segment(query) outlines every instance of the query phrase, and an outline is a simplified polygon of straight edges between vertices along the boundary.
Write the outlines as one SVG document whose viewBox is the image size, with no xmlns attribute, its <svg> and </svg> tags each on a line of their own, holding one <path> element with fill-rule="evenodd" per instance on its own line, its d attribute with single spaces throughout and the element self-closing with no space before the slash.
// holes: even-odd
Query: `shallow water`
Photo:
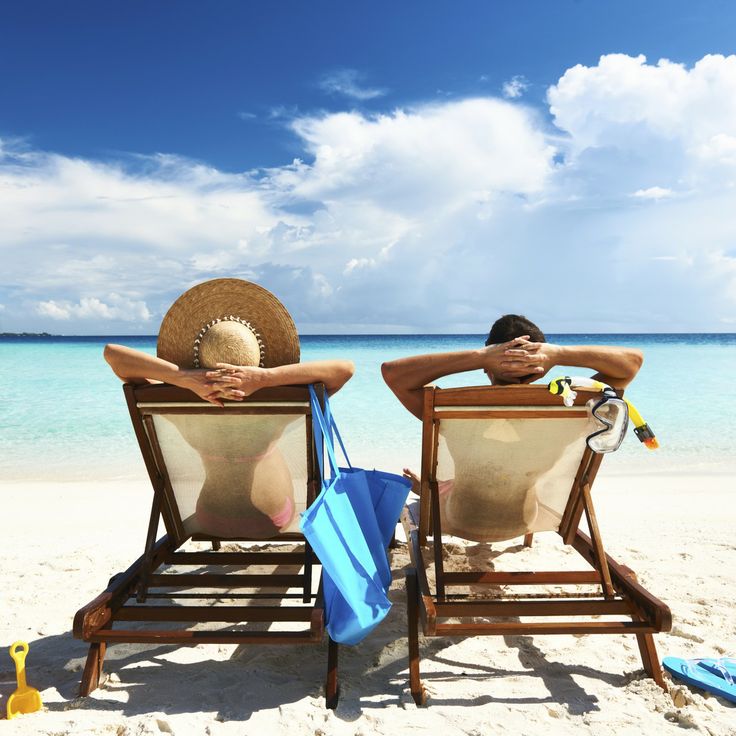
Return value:
<svg viewBox="0 0 736 736">
<path fill-rule="evenodd" d="M 124 477 L 144 475 L 122 394 L 121 385 L 101 357 L 105 342 L 120 342 L 155 354 L 155 337 L 0 338 L 0 474 L 7 479 L 59 479 Z M 645 355 L 645 365 L 627 393 L 656 433 L 662 447 L 656 452 L 647 451 L 630 432 L 620 451 L 606 460 L 607 472 L 677 472 L 684 468 L 705 472 L 725 469 L 736 449 L 736 428 L 730 403 L 735 393 L 730 383 L 736 366 L 736 334 L 670 334 L 664 335 L 550 335 L 549 340 L 565 344 L 618 344 L 641 348 Z M 464 349 L 480 346 L 484 338 L 474 335 L 387 335 L 379 336 L 302 336 L 302 360 L 348 357 L 356 363 L 356 376 L 334 399 L 333 406 L 354 464 L 395 469 L 405 464 L 418 467 L 420 424 L 402 408 L 380 379 L 380 363 L 385 360 L 418 353 Z M 448 386 L 482 384 L 486 377 L 479 371 L 443 379 L 439 385 Z M 561 368 L 553 374 L 589 375 L 590 371 Z"/>
</svg>

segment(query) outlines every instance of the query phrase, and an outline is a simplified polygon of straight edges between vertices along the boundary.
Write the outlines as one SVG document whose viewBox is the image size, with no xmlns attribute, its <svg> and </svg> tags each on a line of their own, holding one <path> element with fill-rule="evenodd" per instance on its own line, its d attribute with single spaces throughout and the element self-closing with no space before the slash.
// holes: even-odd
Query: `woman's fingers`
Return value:
<svg viewBox="0 0 736 736">
<path fill-rule="evenodd" d="M 217 391 L 204 396 L 205 400 L 213 404 L 222 408 L 224 405 L 218 397 Z"/>
<path fill-rule="evenodd" d="M 212 377 L 207 385 L 237 385 L 240 383 L 241 379 L 234 375 L 219 374 Z"/>
</svg>

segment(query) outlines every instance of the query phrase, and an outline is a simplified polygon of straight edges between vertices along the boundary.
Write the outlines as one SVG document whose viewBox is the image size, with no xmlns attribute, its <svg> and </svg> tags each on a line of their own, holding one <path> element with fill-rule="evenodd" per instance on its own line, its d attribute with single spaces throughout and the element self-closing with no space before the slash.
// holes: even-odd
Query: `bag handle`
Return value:
<svg viewBox="0 0 736 736">
<path fill-rule="evenodd" d="M 325 397 L 325 417 L 330 433 L 330 442 L 332 438 L 331 434 L 333 429 L 337 439 L 348 467 L 348 468 L 352 469 L 352 465 L 340 433 L 331 410 L 330 403 L 328 397 Z"/>
<path fill-rule="evenodd" d="M 331 434 L 327 424 L 313 386 L 310 384 L 309 386 L 313 431 L 315 438 L 315 444 L 320 446 L 316 454 L 322 479 L 324 484 L 327 480 L 325 476 L 323 458 L 323 454 L 321 446 L 323 441 L 326 448 L 330 464 L 331 478 L 336 478 L 339 474 L 339 469 L 334 450 Z M 324 403 L 327 405 L 327 398 Z"/>
</svg>

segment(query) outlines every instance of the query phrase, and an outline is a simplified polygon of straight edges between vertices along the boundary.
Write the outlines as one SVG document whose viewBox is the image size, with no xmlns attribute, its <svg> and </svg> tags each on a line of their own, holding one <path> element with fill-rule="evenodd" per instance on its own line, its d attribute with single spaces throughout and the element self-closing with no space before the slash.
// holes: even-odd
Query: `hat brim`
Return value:
<svg viewBox="0 0 736 736">
<path fill-rule="evenodd" d="M 157 342 L 157 356 L 182 368 L 194 368 L 194 342 L 203 327 L 214 320 L 234 316 L 248 321 L 260 336 L 264 345 L 262 363 L 264 367 L 271 367 L 299 362 L 300 354 L 299 338 L 294 322 L 285 306 L 269 291 L 254 283 L 234 278 L 223 278 L 208 281 L 193 287 L 180 296 L 168 310 L 162 321 Z"/>
</svg>

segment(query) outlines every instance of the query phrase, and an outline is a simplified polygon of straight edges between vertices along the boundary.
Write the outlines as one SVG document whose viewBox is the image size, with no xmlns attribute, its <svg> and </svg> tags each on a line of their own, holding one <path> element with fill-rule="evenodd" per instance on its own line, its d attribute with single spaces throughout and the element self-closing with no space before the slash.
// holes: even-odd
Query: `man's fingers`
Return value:
<svg viewBox="0 0 736 736">
<path fill-rule="evenodd" d="M 532 354 L 519 358 L 515 358 L 508 362 L 518 365 L 536 366 L 545 362 L 546 358 L 544 355 L 536 354 Z"/>
<path fill-rule="evenodd" d="M 533 364 L 517 362 L 513 364 L 502 364 L 504 377 L 522 377 L 532 373 L 543 373 L 545 369 L 541 366 L 534 366 Z"/>
<path fill-rule="evenodd" d="M 532 355 L 521 358 L 501 361 L 500 366 L 505 369 L 525 368 L 534 367 L 543 362 L 543 356 L 538 356 Z"/>
</svg>

